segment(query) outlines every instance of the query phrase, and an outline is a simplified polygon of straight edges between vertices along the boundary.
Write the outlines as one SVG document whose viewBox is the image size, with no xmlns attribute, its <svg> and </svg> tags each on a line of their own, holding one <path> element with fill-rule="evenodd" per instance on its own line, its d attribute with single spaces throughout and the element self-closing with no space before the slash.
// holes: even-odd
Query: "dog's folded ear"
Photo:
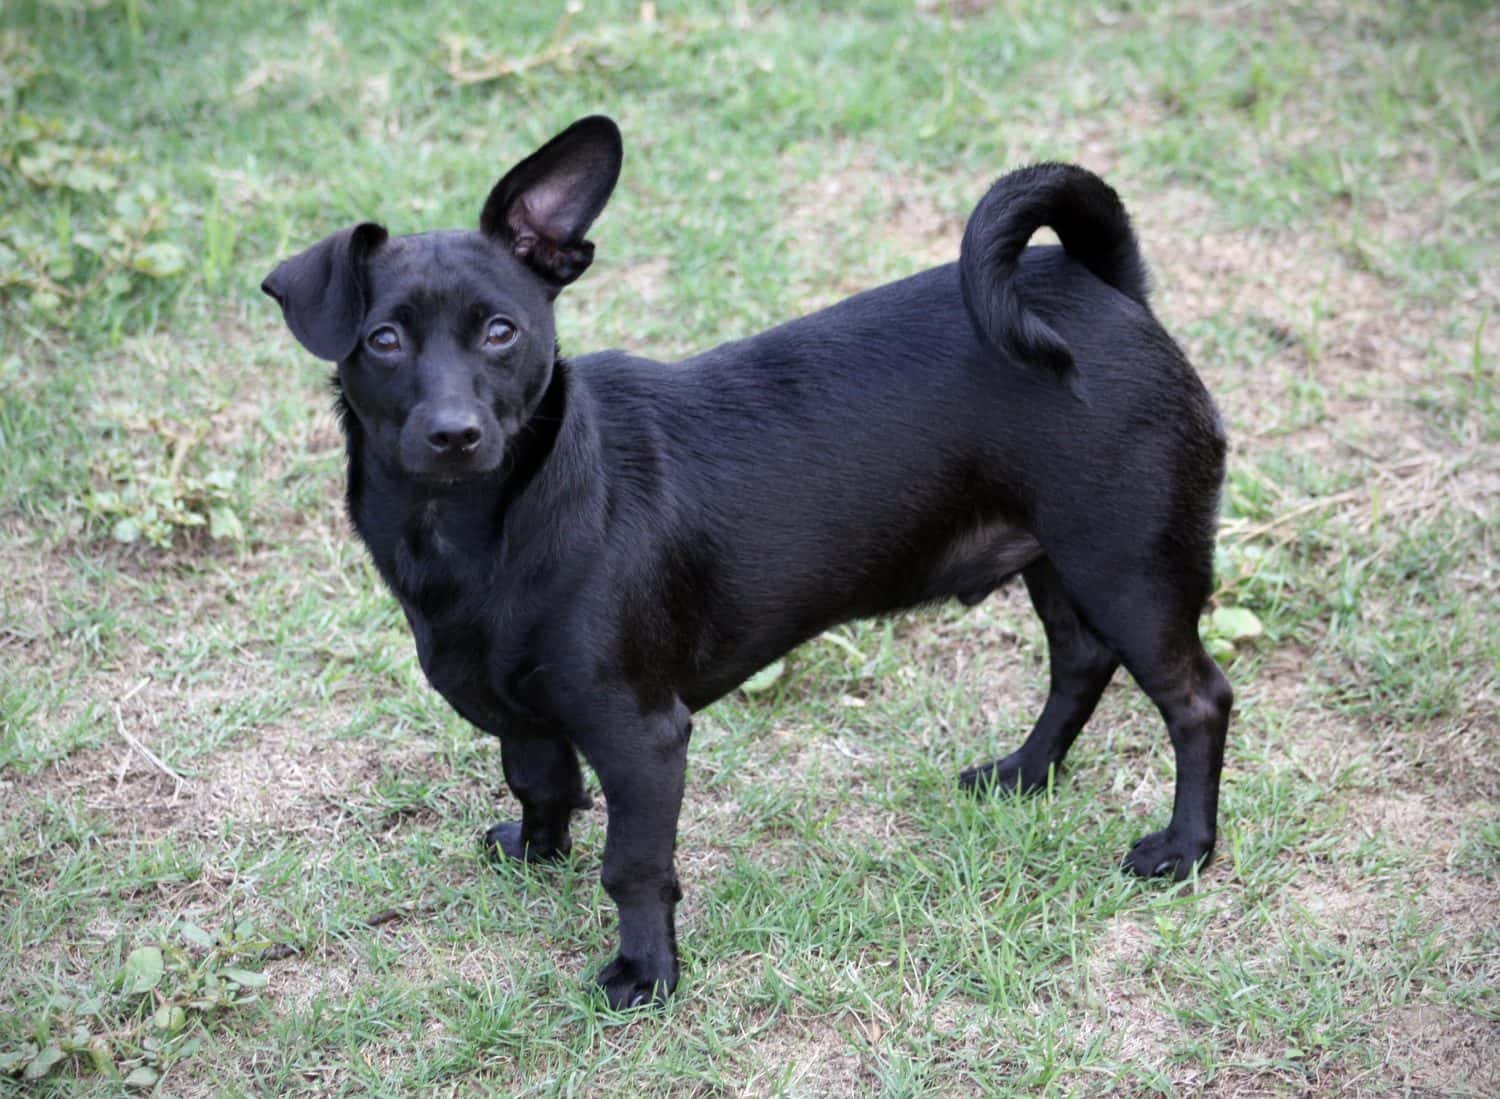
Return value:
<svg viewBox="0 0 1500 1099">
<path fill-rule="evenodd" d="M 493 187 L 480 217 L 481 232 L 501 242 L 541 277 L 553 294 L 580 276 L 592 262 L 594 246 L 583 236 L 604 207 L 618 179 L 622 157 L 622 139 L 615 122 L 601 115 L 580 119 L 512 169 Z"/>
<path fill-rule="evenodd" d="M 387 239 L 387 230 L 375 223 L 363 223 L 335 234 L 280 264 L 263 282 L 260 288 L 281 306 L 288 327 L 305 348 L 320 359 L 337 362 L 351 354 L 357 343 L 367 307 L 364 266 L 367 255 Z"/>
</svg>

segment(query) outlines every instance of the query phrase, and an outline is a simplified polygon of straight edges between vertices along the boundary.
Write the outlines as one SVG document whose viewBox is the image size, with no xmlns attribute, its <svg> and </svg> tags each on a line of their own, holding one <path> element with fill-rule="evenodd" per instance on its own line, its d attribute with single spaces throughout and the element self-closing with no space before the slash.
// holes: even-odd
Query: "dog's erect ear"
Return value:
<svg viewBox="0 0 1500 1099">
<path fill-rule="evenodd" d="M 261 284 L 261 289 L 281 305 L 288 328 L 305 348 L 320 359 L 337 362 L 353 353 L 366 312 L 364 262 L 369 253 L 387 239 L 387 231 L 375 223 L 362 223 L 331 236 L 303 252 L 282 262 Z"/>
<path fill-rule="evenodd" d="M 553 294 L 581 275 L 592 262 L 594 245 L 583 237 L 609 198 L 617 180 L 622 158 L 622 141 L 616 124 L 605 116 L 592 116 L 579 120 L 513 168 L 492 189 L 479 220 L 482 232 L 503 243 L 547 283 Z"/>
</svg>

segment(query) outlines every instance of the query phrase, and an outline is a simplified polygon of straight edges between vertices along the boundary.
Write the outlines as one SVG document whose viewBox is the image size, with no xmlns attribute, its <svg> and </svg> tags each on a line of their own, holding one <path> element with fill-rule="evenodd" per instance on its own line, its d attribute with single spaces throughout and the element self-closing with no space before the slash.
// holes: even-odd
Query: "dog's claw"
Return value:
<svg viewBox="0 0 1500 1099">
<path fill-rule="evenodd" d="M 596 975 L 596 982 L 602 990 L 610 1007 L 614 1010 L 630 1010 L 662 1007 L 678 983 L 678 966 L 675 959 L 660 965 L 645 965 L 618 955 Z"/>
<path fill-rule="evenodd" d="M 493 858 L 504 857 L 518 861 L 534 863 L 561 861 L 571 850 L 571 840 L 566 837 L 560 845 L 544 846 L 523 841 L 520 822 L 510 821 L 496 824 L 484 832 L 481 838 L 481 847 Z"/>
<path fill-rule="evenodd" d="M 1045 773 L 1039 778 L 1028 772 L 1014 753 L 1000 760 L 966 769 L 959 775 L 959 784 L 962 789 L 977 795 L 1000 793 L 1007 794 L 1031 794 L 1043 791 L 1047 788 L 1047 777 Z"/>
<path fill-rule="evenodd" d="M 1193 839 L 1180 837 L 1169 828 L 1143 837 L 1134 843 L 1122 864 L 1122 870 L 1143 877 L 1169 877 L 1176 881 L 1187 880 L 1194 868 L 1203 869 L 1211 861 L 1214 843 L 1213 837 Z"/>
</svg>

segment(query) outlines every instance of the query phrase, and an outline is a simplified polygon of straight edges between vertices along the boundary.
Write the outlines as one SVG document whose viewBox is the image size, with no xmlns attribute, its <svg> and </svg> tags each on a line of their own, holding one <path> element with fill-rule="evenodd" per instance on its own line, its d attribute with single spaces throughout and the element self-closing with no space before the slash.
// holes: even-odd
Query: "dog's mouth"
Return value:
<svg viewBox="0 0 1500 1099">
<path fill-rule="evenodd" d="M 499 468 L 500 463 L 496 462 L 465 469 L 432 469 L 408 470 L 407 475 L 410 480 L 427 488 L 440 490 L 457 489 L 473 485 L 493 476 Z"/>
<path fill-rule="evenodd" d="M 402 453 L 400 465 L 407 480 L 415 484 L 438 489 L 459 488 L 493 478 L 504 464 L 506 446 L 487 440 L 475 448 L 447 454 L 420 453 L 416 454 Z"/>
</svg>

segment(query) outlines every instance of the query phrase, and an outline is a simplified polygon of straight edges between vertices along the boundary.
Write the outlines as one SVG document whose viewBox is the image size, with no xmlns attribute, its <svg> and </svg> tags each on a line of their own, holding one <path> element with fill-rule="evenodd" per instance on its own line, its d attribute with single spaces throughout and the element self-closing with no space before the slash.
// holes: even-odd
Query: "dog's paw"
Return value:
<svg viewBox="0 0 1500 1099">
<path fill-rule="evenodd" d="M 596 975 L 595 981 L 603 991 L 610 1007 L 615 1010 L 626 1010 L 663 1005 L 676 987 L 679 979 L 679 970 L 675 959 L 662 964 L 646 965 L 618 955 Z"/>
<path fill-rule="evenodd" d="M 1031 794 L 1044 791 L 1048 784 L 1048 775 L 1045 769 L 1039 775 L 1023 766 L 1020 759 L 1020 753 L 1014 753 L 1001 760 L 967 769 L 959 775 L 960 788 L 977 795 L 996 793 L 1013 793 Z"/>
<path fill-rule="evenodd" d="M 1187 879 L 1195 867 L 1202 871 L 1213 858 L 1214 837 L 1205 839 L 1180 836 L 1169 828 L 1143 837 L 1134 844 L 1122 864 L 1122 870 L 1144 877 L 1170 877 L 1177 882 Z"/>
<path fill-rule="evenodd" d="M 497 824 L 486 830 L 481 839 L 482 848 L 493 858 L 504 857 L 525 862 L 554 862 L 563 859 L 571 850 L 571 839 L 566 836 L 560 844 L 543 845 L 523 842 L 521 822 L 510 821 Z"/>
</svg>

